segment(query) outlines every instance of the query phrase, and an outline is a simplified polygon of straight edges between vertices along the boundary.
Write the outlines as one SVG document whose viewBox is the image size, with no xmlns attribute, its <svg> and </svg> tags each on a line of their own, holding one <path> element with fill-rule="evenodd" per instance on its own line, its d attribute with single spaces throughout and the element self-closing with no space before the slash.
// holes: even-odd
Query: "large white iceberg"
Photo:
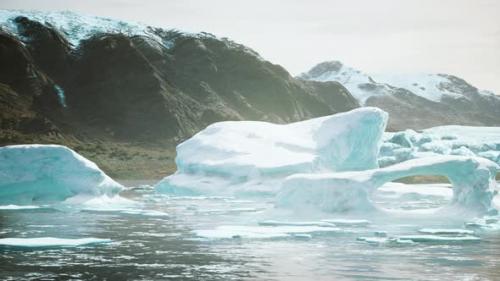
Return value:
<svg viewBox="0 0 500 281">
<path fill-rule="evenodd" d="M 170 193 L 190 194 L 220 192 L 224 189 L 238 188 L 238 191 L 257 191 L 264 181 L 268 181 L 266 186 L 279 187 L 279 181 L 294 173 L 365 170 L 378 167 L 377 159 L 382 137 L 387 121 L 387 113 L 379 109 L 366 107 L 339 114 L 284 125 L 253 121 L 220 122 L 211 125 L 186 141 L 177 146 L 177 173 L 166 178 L 156 185 L 158 191 Z M 278 182 L 271 183 L 274 179 Z"/>
<path fill-rule="evenodd" d="M 11 146 L 0 147 L 0 204 L 16 204 L 25 205 L 58 202 L 77 195 L 90 196 L 114 195 L 124 187 L 113 180 L 97 167 L 97 165 L 67 147 L 58 145 L 13 145 Z"/>
<path fill-rule="evenodd" d="M 282 190 L 278 196 L 277 205 L 283 207 L 302 208 L 311 207 L 330 212 L 359 211 L 369 211 L 377 209 L 370 197 L 373 192 L 387 182 L 410 176 L 423 175 L 439 175 L 446 176 L 453 185 L 453 197 L 450 205 L 475 213 L 486 213 L 494 211 L 492 201 L 497 192 L 495 176 L 500 168 L 497 164 L 484 158 L 459 156 L 441 156 L 428 158 L 414 159 L 398 164 L 383 168 L 360 171 L 333 173 L 309 174 L 298 174 L 290 176 L 284 181 Z"/>
<path fill-rule="evenodd" d="M 378 208 L 371 202 L 371 194 L 385 183 L 409 176 L 428 175 L 447 176 L 453 186 L 451 205 L 476 213 L 495 212 L 492 201 L 496 191 L 495 177 L 499 168 L 496 163 L 463 150 L 461 154 L 449 153 L 422 155 L 413 160 L 397 159 L 401 163 L 383 168 L 377 167 L 380 160 L 379 151 L 411 150 L 413 146 L 429 143 L 428 136 L 413 138 L 406 133 L 385 135 L 385 144 L 381 148 L 381 140 L 387 121 L 387 114 L 379 109 L 366 107 L 343 113 L 285 125 L 280 125 L 263 122 L 224 122 L 213 124 L 177 147 L 177 172 L 156 184 L 156 191 L 179 195 L 193 195 L 206 194 L 217 195 L 278 194 L 276 201 L 278 207 L 304 208 L 310 207 L 330 212 L 355 211 L 371 211 Z M 438 137 L 442 141 L 454 140 L 452 136 Z M 497 141 L 492 136 L 489 141 Z"/>
</svg>

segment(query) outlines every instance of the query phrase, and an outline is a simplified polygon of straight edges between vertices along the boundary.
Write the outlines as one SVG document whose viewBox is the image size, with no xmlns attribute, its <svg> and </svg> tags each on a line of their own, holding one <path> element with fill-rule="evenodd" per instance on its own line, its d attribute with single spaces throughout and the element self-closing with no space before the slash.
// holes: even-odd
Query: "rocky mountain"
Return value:
<svg viewBox="0 0 500 281">
<path fill-rule="evenodd" d="M 134 143 L 142 147 L 157 143 L 164 147 L 168 144 L 173 151 L 175 143 L 197 132 L 213 122 L 225 120 L 261 120 L 283 123 L 301 120 L 348 110 L 359 106 L 357 101 L 339 82 L 317 82 L 293 78 L 284 68 L 265 60 L 254 51 L 226 38 L 219 38 L 207 33 L 194 34 L 66 12 L 56 13 L 7 11 L 0 12 L 0 144 L 27 142 L 55 142 L 68 145 L 85 154 L 74 146 L 83 146 L 96 140 L 100 143 Z M 87 156 L 94 160 L 99 155 Z M 110 155 L 124 154 L 113 151 Z M 95 148 L 90 153 L 97 153 Z"/>
<path fill-rule="evenodd" d="M 316 81 L 335 81 L 343 84 L 358 101 L 362 105 L 379 107 L 390 113 L 389 129 L 402 130 L 409 128 L 416 129 L 422 129 L 435 126 L 452 124 L 463 125 L 500 126 L 500 97 L 490 92 L 481 90 L 471 85 L 464 80 L 453 75 L 441 74 L 393 75 L 370 75 L 344 65 L 336 60 L 318 64 L 309 71 L 299 76 L 302 79 Z"/>
</svg>

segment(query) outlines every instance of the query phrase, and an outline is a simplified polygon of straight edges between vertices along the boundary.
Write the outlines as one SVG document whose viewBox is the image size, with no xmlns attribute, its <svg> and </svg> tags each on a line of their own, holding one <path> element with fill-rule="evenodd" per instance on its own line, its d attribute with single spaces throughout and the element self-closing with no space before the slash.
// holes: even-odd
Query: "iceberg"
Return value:
<svg viewBox="0 0 500 281">
<path fill-rule="evenodd" d="M 67 147 L 58 145 L 13 145 L 11 146 L 0 147 L 0 204 L 31 205 L 59 202 L 78 195 L 92 197 L 106 195 L 115 195 L 124 187 L 113 180 L 97 167 L 97 165 Z"/>
<path fill-rule="evenodd" d="M 287 177 L 283 184 L 282 191 L 278 194 L 277 205 L 281 207 L 304 208 L 304 207 L 317 208 L 328 212 L 369 211 L 378 209 L 370 199 L 370 195 L 385 183 L 408 176 L 425 175 L 435 175 L 446 176 L 453 185 L 453 196 L 450 204 L 455 207 L 459 207 L 475 213 L 488 213 L 494 211 L 492 203 L 493 197 L 497 194 L 495 177 L 500 167 L 495 163 L 486 159 L 477 157 L 454 156 L 450 155 L 409 160 L 398 164 L 383 168 L 360 171 L 313 174 L 298 174 Z"/>
<path fill-rule="evenodd" d="M 177 172 L 156 184 L 156 191 L 178 195 L 221 194 L 224 190 L 233 192 L 236 187 L 238 192 L 276 193 L 279 189 L 281 181 L 289 175 L 307 172 L 311 173 L 341 171 L 359 171 L 378 167 L 377 159 L 388 116 L 384 111 L 376 108 L 365 107 L 342 113 L 284 125 L 253 121 L 231 121 L 212 124 L 191 138 L 177 146 Z"/>
<path fill-rule="evenodd" d="M 378 108 L 364 107 L 347 112 L 284 125 L 250 121 L 222 122 L 211 125 L 177 147 L 177 172 L 161 180 L 155 187 L 158 192 L 185 196 L 208 195 L 268 195 L 275 196 L 276 207 L 284 208 L 301 209 L 305 207 L 328 212 L 339 212 L 385 210 L 376 206 L 371 199 L 372 194 L 384 184 L 408 176 L 431 175 L 447 177 L 453 185 L 450 206 L 461 208 L 471 213 L 487 213 L 496 211 L 492 201 L 497 192 L 495 177 L 500 167 L 494 162 L 475 154 L 475 146 L 463 147 L 442 144 L 448 142 L 471 141 L 478 138 L 475 134 L 477 130 L 483 133 L 483 143 L 475 145 L 484 149 L 497 148 L 496 129 L 470 129 L 462 140 L 444 129 L 442 134 L 423 134 L 410 130 L 384 135 L 388 114 Z M 380 157 L 391 158 L 396 164 L 379 168 Z M 414 153 L 416 147 L 427 148 L 418 155 Z M 342 222 L 327 221 L 336 225 Z M 386 139 L 382 146 L 382 138 Z"/>
</svg>

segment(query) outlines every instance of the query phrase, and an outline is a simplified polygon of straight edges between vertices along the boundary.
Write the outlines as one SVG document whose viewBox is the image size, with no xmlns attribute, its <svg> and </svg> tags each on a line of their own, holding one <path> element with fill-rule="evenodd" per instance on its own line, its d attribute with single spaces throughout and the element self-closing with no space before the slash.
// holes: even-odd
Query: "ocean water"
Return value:
<svg viewBox="0 0 500 281">
<path fill-rule="evenodd" d="M 87 207 L 71 208 L 58 206 L 18 209 L 11 207 L 0 209 L 0 238 L 34 238 L 38 237 L 111 239 L 111 242 L 72 246 L 23 247 L 22 245 L 0 246 L 0 280 L 266 280 L 500 280 L 500 230 L 483 230 L 476 228 L 466 228 L 462 217 L 421 216 L 403 213 L 444 206 L 449 200 L 446 185 L 437 194 L 408 192 L 400 194 L 391 189 L 380 191 L 373 199 L 378 205 L 394 211 L 397 215 L 363 214 L 354 215 L 338 214 L 293 214 L 273 208 L 272 198 L 191 197 L 171 197 L 157 194 L 147 188 L 135 189 L 122 195 L 137 204 L 113 208 L 109 201 L 104 208 Z M 423 229 L 464 229 L 466 233 L 439 234 L 440 237 L 460 238 L 441 241 L 435 240 L 415 242 L 397 238 L 426 234 L 418 231 Z M 464 237 L 474 237 L 480 240 L 459 241 Z"/>
</svg>

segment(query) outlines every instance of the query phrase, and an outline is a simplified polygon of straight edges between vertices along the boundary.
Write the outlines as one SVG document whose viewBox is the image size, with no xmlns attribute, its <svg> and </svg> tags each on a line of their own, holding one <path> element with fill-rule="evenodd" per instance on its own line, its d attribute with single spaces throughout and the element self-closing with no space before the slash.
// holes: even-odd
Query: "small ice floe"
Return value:
<svg viewBox="0 0 500 281">
<path fill-rule="evenodd" d="M 366 226 L 370 224 L 370 221 L 362 219 L 324 219 L 320 221 L 333 224 L 337 226 L 350 226 L 361 227 Z"/>
<path fill-rule="evenodd" d="M 428 228 L 424 228 L 417 231 L 420 233 L 426 234 L 441 235 L 470 235 L 474 234 L 474 231 L 470 230 L 462 229 L 438 229 Z"/>
<path fill-rule="evenodd" d="M 153 210 L 132 209 L 127 210 L 123 210 L 119 212 L 123 214 L 136 215 L 151 216 L 158 217 L 162 217 L 169 216 L 169 214 L 164 212 Z"/>
<path fill-rule="evenodd" d="M 86 245 L 97 244 L 109 243 L 112 241 L 110 239 L 90 238 L 66 239 L 68 238 L 41 237 L 37 238 L 4 238 L 0 239 L 0 246 L 23 247 L 29 248 L 34 247 L 73 247 Z"/>
<path fill-rule="evenodd" d="M 37 209 L 41 208 L 40 206 L 32 205 L 15 205 L 9 204 L 11 205 L 2 205 L 0 206 L 0 210 L 20 210 L 33 209 Z"/>
<path fill-rule="evenodd" d="M 477 218 L 471 221 L 465 223 L 465 227 L 468 228 L 474 229 L 489 230 L 499 230 L 500 228 L 500 221 L 498 216 L 486 216 L 481 218 Z"/>
<path fill-rule="evenodd" d="M 232 208 L 228 209 L 212 209 L 202 210 L 198 210 L 199 213 L 214 214 L 222 214 L 241 213 L 247 213 L 263 211 L 265 209 L 263 208 Z"/>
<path fill-rule="evenodd" d="M 374 234 L 376 237 L 386 237 L 388 236 L 386 231 L 375 231 Z"/>
<path fill-rule="evenodd" d="M 142 205 L 135 201 L 119 196 L 111 196 L 103 195 L 105 196 L 96 197 L 82 201 L 79 206 L 84 210 L 91 211 L 119 211 L 126 210 L 139 207 Z"/>
<path fill-rule="evenodd" d="M 290 235 L 294 238 L 300 239 L 304 239 L 309 240 L 307 239 L 312 239 L 312 235 L 311 234 L 299 233 L 295 233 L 297 234 L 292 234 Z"/>
<path fill-rule="evenodd" d="M 329 223 L 330 222 L 316 221 L 304 221 L 300 222 L 284 221 L 268 220 L 264 220 L 266 221 L 262 221 L 258 222 L 259 225 L 264 226 L 309 226 L 330 227 L 335 227 L 335 224 Z"/>
<path fill-rule="evenodd" d="M 168 214 L 160 211 L 152 210 L 141 209 L 142 204 L 138 202 L 118 196 L 111 197 L 105 196 L 93 198 L 81 204 L 84 211 L 101 212 L 112 212 L 129 215 L 158 216 L 168 216 Z"/>
<path fill-rule="evenodd" d="M 200 230 L 195 230 L 194 232 L 197 236 L 205 238 L 214 239 L 241 238 L 257 239 L 276 238 L 287 238 L 292 237 L 301 238 L 305 238 L 304 233 L 312 237 L 313 234 L 321 234 L 342 232 L 342 229 L 331 227 L 307 226 L 278 226 L 274 227 L 258 226 L 249 226 L 227 225 L 225 226 L 220 226 L 214 229 Z"/>
<path fill-rule="evenodd" d="M 371 244 L 382 244 L 387 243 L 392 240 L 388 239 L 390 238 L 384 237 L 357 237 L 357 241 L 365 242 Z"/>
<path fill-rule="evenodd" d="M 479 237 L 473 236 L 452 236 L 430 235 L 406 235 L 404 236 L 399 236 L 398 239 L 401 240 L 409 240 L 413 242 L 422 243 L 452 243 L 473 242 L 478 242 L 481 240 Z"/>
</svg>

